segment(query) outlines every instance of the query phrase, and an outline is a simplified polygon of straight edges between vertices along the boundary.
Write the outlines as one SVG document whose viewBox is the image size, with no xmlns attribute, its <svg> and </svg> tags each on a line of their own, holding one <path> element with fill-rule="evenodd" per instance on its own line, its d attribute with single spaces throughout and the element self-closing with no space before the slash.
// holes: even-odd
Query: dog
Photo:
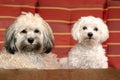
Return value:
<svg viewBox="0 0 120 80">
<path fill-rule="evenodd" d="M 25 68 L 30 69 L 58 69 L 59 67 L 59 65 L 57 61 L 56 55 L 51 52 L 51 48 L 52 49 L 54 45 L 53 40 L 54 42 L 54 38 L 53 33 L 48 23 L 40 17 L 40 15 L 36 13 L 37 14 L 33 14 L 29 12 L 22 12 L 22 14 L 14 21 L 12 25 L 11 24 L 7 30 L 5 37 L 5 44 L 1 52 L 0 57 L 0 68 L 9 69 L 21 69 Z"/>
<path fill-rule="evenodd" d="M 82 18 L 78 20 L 73 26 L 72 31 L 72 35 L 73 39 L 77 41 L 78 43 L 71 49 L 69 53 L 68 58 L 62 58 L 60 61 L 60 65 L 61 63 L 62 68 L 70 68 L 75 69 L 73 68 L 77 69 L 75 68 L 82 69 L 86 69 L 93 68 L 91 69 L 102 68 L 108 68 L 108 59 L 105 54 L 105 51 L 102 46 L 102 43 L 108 39 L 109 37 L 109 32 L 107 26 L 102 20 L 102 19 L 91 16 L 86 16 L 84 17 L 80 17 Z"/>
</svg>

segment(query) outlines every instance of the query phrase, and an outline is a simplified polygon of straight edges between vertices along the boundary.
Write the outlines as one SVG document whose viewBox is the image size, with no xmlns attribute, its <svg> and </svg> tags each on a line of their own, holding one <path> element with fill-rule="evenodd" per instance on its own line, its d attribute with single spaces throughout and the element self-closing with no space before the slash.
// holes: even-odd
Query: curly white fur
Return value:
<svg viewBox="0 0 120 80">
<path fill-rule="evenodd" d="M 96 18 L 92 16 L 86 16 L 88 17 L 83 17 L 77 21 L 74 25 L 72 29 L 72 35 L 74 39 L 74 40 L 78 41 L 78 44 L 77 44 L 71 49 L 69 53 L 68 58 L 62 58 L 60 61 L 61 66 L 64 68 L 79 68 L 83 69 L 94 68 L 108 68 L 108 64 L 107 62 L 108 60 L 106 56 L 105 51 L 103 48 L 101 43 L 108 39 L 109 35 L 109 32 L 107 26 L 100 18 Z"/>
<path fill-rule="evenodd" d="M 9 69 L 29 68 L 44 69 L 55 69 L 59 68 L 59 65 L 57 61 L 56 55 L 55 55 L 51 53 L 50 52 L 53 46 L 53 41 L 54 39 L 52 31 L 50 27 L 39 15 L 40 14 L 35 14 L 23 12 L 22 13 L 13 23 L 7 30 L 5 38 L 5 44 L 3 49 L 0 54 L 0 68 Z"/>
</svg>

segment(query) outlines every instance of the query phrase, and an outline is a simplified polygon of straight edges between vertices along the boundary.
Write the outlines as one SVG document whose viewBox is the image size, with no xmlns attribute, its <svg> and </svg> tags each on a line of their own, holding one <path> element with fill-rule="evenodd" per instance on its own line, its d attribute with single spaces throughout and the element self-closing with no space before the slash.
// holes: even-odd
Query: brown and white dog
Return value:
<svg viewBox="0 0 120 80">
<path fill-rule="evenodd" d="M 50 27 L 39 15 L 40 14 L 33 14 L 29 12 L 28 13 L 24 12 L 22 12 L 22 13 L 14 22 L 8 29 L 5 36 L 5 44 L 1 52 L 0 57 L 0 68 L 9 69 L 14 69 L 27 68 L 44 69 L 58 69 L 59 67 L 59 65 L 57 61 L 56 55 L 51 53 L 50 52 L 53 46 L 53 39 L 54 41 L 53 33 Z M 48 54 L 49 53 L 51 54 Z"/>
</svg>

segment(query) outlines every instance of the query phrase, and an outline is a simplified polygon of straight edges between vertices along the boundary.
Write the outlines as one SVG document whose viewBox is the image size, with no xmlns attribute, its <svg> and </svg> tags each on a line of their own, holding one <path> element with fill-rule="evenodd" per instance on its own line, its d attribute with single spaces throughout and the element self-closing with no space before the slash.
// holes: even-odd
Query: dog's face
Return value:
<svg viewBox="0 0 120 80">
<path fill-rule="evenodd" d="M 17 48 L 21 50 L 19 51 L 29 52 L 36 51 L 40 51 L 43 46 L 42 45 L 42 41 L 43 43 L 42 39 L 43 40 L 41 36 L 42 36 L 40 28 L 35 26 L 35 27 L 28 26 L 23 28 L 22 28 L 18 30 L 18 34 L 17 32 L 15 36 L 17 40 L 16 39 L 16 43 L 15 43 Z"/>
<path fill-rule="evenodd" d="M 73 38 L 79 42 L 80 43 L 82 43 L 88 45 L 94 45 L 100 43 L 101 43 L 106 40 L 109 36 L 109 31 L 108 33 L 107 25 L 99 18 L 97 18 L 90 16 L 86 17 L 83 17 L 77 21 L 74 25 L 72 30 L 72 34 Z"/>
<path fill-rule="evenodd" d="M 23 15 L 19 16 L 15 22 L 9 27 L 6 34 L 6 38 L 5 41 L 6 39 L 5 46 L 6 50 L 10 53 L 14 53 L 18 51 L 24 53 L 22 52 L 28 53 L 26 52 L 42 53 L 49 53 L 51 50 L 53 46 L 53 35 L 51 29 L 47 23 L 37 14 L 33 15 L 32 13 L 24 13 Z"/>
</svg>

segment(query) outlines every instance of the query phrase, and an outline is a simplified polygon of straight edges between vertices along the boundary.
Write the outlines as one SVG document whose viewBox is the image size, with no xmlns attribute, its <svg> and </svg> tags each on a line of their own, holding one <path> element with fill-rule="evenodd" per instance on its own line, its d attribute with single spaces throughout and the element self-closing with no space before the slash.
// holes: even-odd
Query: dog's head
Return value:
<svg viewBox="0 0 120 80">
<path fill-rule="evenodd" d="M 88 44 L 93 45 L 97 43 L 101 43 L 105 41 L 109 36 L 109 34 L 107 26 L 102 20 L 103 19 L 92 17 L 94 16 L 88 16 L 86 17 L 80 17 L 82 18 L 78 20 L 73 26 L 72 30 L 72 34 L 73 38 L 79 42 L 79 43 L 83 43 L 88 45 L 90 45 Z"/>
<path fill-rule="evenodd" d="M 5 40 L 5 46 L 6 50 L 10 53 L 14 53 L 13 54 L 18 51 L 23 52 L 32 52 L 45 53 L 49 53 L 51 50 L 53 46 L 53 39 L 54 39 L 52 31 L 50 27 L 39 15 L 39 14 L 32 15 L 34 14 L 30 13 L 26 13 L 24 11 L 8 29 L 6 33 Z"/>
</svg>

